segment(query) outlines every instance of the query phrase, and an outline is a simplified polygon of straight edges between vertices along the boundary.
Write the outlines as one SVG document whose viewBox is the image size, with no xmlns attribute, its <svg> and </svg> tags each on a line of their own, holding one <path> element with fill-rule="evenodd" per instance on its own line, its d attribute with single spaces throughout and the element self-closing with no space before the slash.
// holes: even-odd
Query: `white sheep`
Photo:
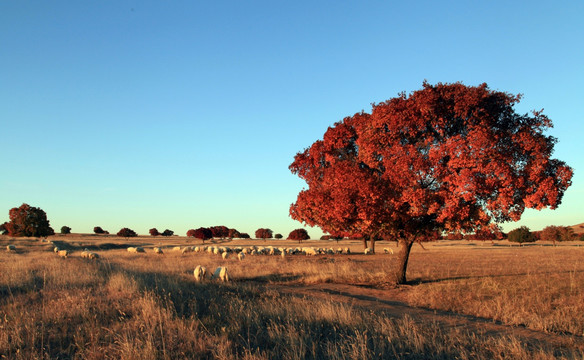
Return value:
<svg viewBox="0 0 584 360">
<path fill-rule="evenodd" d="M 227 252 L 223 252 L 222 255 L 222 257 L 224 260 L 228 258 L 229 257 L 229 253 Z"/>
<path fill-rule="evenodd" d="M 6 251 L 10 252 L 12 251 L 16 251 L 16 246 L 14 245 L 7 245 L 6 247 Z"/>
<path fill-rule="evenodd" d="M 242 252 L 240 252 L 237 256 L 240 261 L 244 260 L 245 256 L 246 255 Z"/>
<path fill-rule="evenodd" d="M 206 267 L 199 265 L 198 264 L 194 271 L 194 275 L 195 279 L 197 282 L 202 280 L 206 277 L 207 273 Z"/>
<path fill-rule="evenodd" d="M 364 253 L 365 255 L 369 255 L 373 254 L 373 250 L 371 248 L 367 248 L 364 251 Z"/>
<path fill-rule="evenodd" d="M 388 254 L 392 254 L 394 253 L 392 249 L 390 248 L 384 248 L 384 253 Z"/>
<path fill-rule="evenodd" d="M 69 254 L 69 251 L 67 250 L 60 250 L 58 253 L 59 256 L 65 258 L 67 258 Z"/>
<path fill-rule="evenodd" d="M 61 250 L 59 247 L 55 246 L 53 250 L 56 254 L 57 253 Z"/>
<path fill-rule="evenodd" d="M 218 278 L 223 282 L 227 282 L 229 281 L 229 277 L 227 269 L 227 267 L 218 267 L 215 271 L 211 279 L 215 279 Z"/>
<path fill-rule="evenodd" d="M 99 258 L 99 254 L 92 252 L 86 249 L 81 253 L 81 257 L 91 259 L 95 259 Z"/>
<path fill-rule="evenodd" d="M 351 252 L 349 247 L 346 247 L 344 250 L 344 251 L 346 254 L 350 254 Z"/>
<path fill-rule="evenodd" d="M 181 251 L 181 247 L 180 246 L 176 246 L 171 249 L 174 251 Z"/>
<path fill-rule="evenodd" d="M 181 251 L 182 255 L 183 254 L 187 253 L 192 252 L 192 248 L 188 246 L 184 248 Z"/>
<path fill-rule="evenodd" d="M 154 253 L 159 254 L 163 254 L 163 250 L 159 247 L 154 247 Z"/>
</svg>

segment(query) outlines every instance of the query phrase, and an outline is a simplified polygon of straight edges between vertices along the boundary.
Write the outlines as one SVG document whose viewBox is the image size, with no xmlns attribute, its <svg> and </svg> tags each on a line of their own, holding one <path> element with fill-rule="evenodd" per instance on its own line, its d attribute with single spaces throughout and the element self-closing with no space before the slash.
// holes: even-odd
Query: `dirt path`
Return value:
<svg viewBox="0 0 584 360">
<path fill-rule="evenodd" d="M 531 346 L 556 348 L 561 354 L 561 349 L 577 349 L 584 352 L 584 338 L 577 336 L 545 333 L 541 331 L 531 330 L 521 326 L 510 326 L 488 319 L 467 315 L 463 315 L 444 311 L 413 307 L 404 302 L 404 292 L 399 289 L 376 289 L 354 285 L 326 283 L 310 285 L 294 284 L 295 285 L 280 284 L 275 286 L 280 292 L 296 296 L 307 296 L 351 304 L 353 306 L 382 311 L 391 317 L 402 317 L 406 315 L 410 316 L 414 321 L 435 323 L 445 330 L 454 328 L 472 333 L 498 337 L 507 336 L 515 336 Z"/>
</svg>

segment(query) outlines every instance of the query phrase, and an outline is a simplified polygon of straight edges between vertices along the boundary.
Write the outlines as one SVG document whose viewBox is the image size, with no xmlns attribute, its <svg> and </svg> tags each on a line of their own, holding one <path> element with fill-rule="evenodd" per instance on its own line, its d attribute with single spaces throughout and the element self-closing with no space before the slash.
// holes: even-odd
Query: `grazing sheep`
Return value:
<svg viewBox="0 0 584 360">
<path fill-rule="evenodd" d="M 346 254 L 350 254 L 351 252 L 349 247 L 346 247 L 344 250 L 344 251 Z"/>
<path fill-rule="evenodd" d="M 188 247 L 183 248 L 181 251 L 182 255 L 183 254 L 187 253 L 192 252 L 192 248 L 187 246 Z"/>
<path fill-rule="evenodd" d="M 205 278 L 207 274 L 207 272 L 206 268 L 198 264 L 194 271 L 194 273 L 195 281 L 199 282 Z"/>
<path fill-rule="evenodd" d="M 245 258 L 245 254 L 242 252 L 240 252 L 237 256 L 240 261 L 244 259 Z"/>
<path fill-rule="evenodd" d="M 194 248 L 194 252 L 200 252 L 201 250 L 202 249 L 198 246 L 195 246 Z"/>
<path fill-rule="evenodd" d="M 343 249 L 341 248 L 337 248 L 336 253 L 338 254 L 342 254 L 343 253 Z"/>
<path fill-rule="evenodd" d="M 218 267 L 215 271 L 211 279 L 215 279 L 218 278 L 223 282 L 227 282 L 229 281 L 229 277 L 227 269 L 227 267 Z"/>
<path fill-rule="evenodd" d="M 6 247 L 6 251 L 10 252 L 12 251 L 16 251 L 16 246 L 14 245 L 7 245 Z"/>
<path fill-rule="evenodd" d="M 163 254 L 163 250 L 159 247 L 154 247 L 154 253 L 159 254 Z"/>
<path fill-rule="evenodd" d="M 136 247 L 136 252 L 141 253 L 145 253 L 145 249 L 142 247 Z"/>
<path fill-rule="evenodd" d="M 56 254 L 57 253 L 61 250 L 59 247 L 55 246 L 53 250 Z"/>
<path fill-rule="evenodd" d="M 384 248 L 384 253 L 388 254 L 392 254 L 394 253 L 392 249 L 390 248 Z"/>
<path fill-rule="evenodd" d="M 181 247 L 180 246 L 176 246 L 171 249 L 174 251 L 181 251 Z"/>
<path fill-rule="evenodd" d="M 135 253 L 143 253 L 145 252 L 144 248 L 140 247 L 128 247 L 127 250 L 128 252 Z"/>
<path fill-rule="evenodd" d="M 229 253 L 227 252 L 223 252 L 222 255 L 222 257 L 224 260 L 228 258 L 229 257 Z"/>
<path fill-rule="evenodd" d="M 373 250 L 371 248 L 367 248 L 364 251 L 364 253 L 365 255 L 369 255 L 373 254 Z"/>
<path fill-rule="evenodd" d="M 86 249 L 81 253 L 81 257 L 91 259 L 95 259 L 99 258 L 99 254 L 92 252 Z"/>
<path fill-rule="evenodd" d="M 67 258 L 69 254 L 69 251 L 67 250 L 60 250 L 58 253 L 59 256 L 65 258 Z"/>
<path fill-rule="evenodd" d="M 317 250 L 313 248 L 303 248 L 303 251 L 306 255 L 315 256 L 317 255 Z"/>
</svg>

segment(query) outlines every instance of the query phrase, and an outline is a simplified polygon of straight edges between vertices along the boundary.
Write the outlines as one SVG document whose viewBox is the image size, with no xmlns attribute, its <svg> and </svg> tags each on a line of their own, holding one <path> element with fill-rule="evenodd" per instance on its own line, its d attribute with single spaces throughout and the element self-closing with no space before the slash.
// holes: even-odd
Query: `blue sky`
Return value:
<svg viewBox="0 0 584 360">
<path fill-rule="evenodd" d="M 362 110 L 370 111 L 370 104 L 421 88 L 424 78 L 431 83 L 460 81 L 468 85 L 489 84 L 491 89 L 524 94 L 523 100 L 516 108 L 519 113 L 542 109 L 556 125 L 549 133 L 559 139 L 554 156 L 567 162 L 575 171 L 572 187 L 566 192 L 562 206 L 554 211 L 526 211 L 520 223 L 505 224 L 506 231 L 523 224 L 537 230 L 547 225 L 571 225 L 584 222 L 584 161 L 582 156 L 584 59 L 583 1 L 523 1 L 513 2 L 429 1 L 407 2 L 377 1 L 204 1 L 6 1 L 0 3 L 0 158 L 3 165 L 0 180 L 0 221 L 8 221 L 8 209 L 25 203 L 43 208 L 56 231 L 66 224 L 76 232 L 89 232 L 98 225 L 113 232 L 127 226 L 144 235 L 153 226 L 183 235 L 190 227 L 223 225 L 251 233 L 263 226 L 285 235 L 302 225 L 288 217 L 288 207 L 305 184 L 287 170 L 295 154 L 320 139 L 329 125 Z M 320 229 L 308 229 L 313 238 L 321 235 Z"/>
</svg>

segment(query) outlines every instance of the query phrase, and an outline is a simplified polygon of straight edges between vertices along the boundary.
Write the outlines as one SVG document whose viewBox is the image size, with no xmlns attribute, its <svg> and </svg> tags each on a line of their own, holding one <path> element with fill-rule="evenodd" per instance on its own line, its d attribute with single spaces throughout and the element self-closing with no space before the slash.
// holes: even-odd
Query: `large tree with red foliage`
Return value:
<svg viewBox="0 0 584 360">
<path fill-rule="evenodd" d="M 395 277 L 396 283 L 405 283 L 408 258 L 413 243 L 431 238 L 442 232 L 477 232 L 499 223 L 518 220 L 526 208 L 557 208 L 566 189 L 571 185 L 572 169 L 563 162 L 551 157 L 556 139 L 543 133 L 553 124 L 541 111 L 520 115 L 512 109 L 521 97 L 489 89 L 485 83 L 475 88 L 458 83 L 430 85 L 424 82 L 423 88 L 408 95 L 404 94 L 373 106 L 371 114 L 362 112 L 346 118 L 328 129 L 323 138 L 296 155 L 289 169 L 307 182 L 308 188 L 301 191 L 290 209 L 291 217 L 312 226 L 318 225 L 326 232 L 361 233 L 372 239 L 379 235 L 395 237 L 401 246 Z"/>
<path fill-rule="evenodd" d="M 54 235 L 54 230 L 50 227 L 50 223 L 45 212 L 41 209 L 27 204 L 23 204 L 19 207 L 10 209 L 9 214 L 10 221 L 2 224 L 2 231 L 7 233 L 8 235 L 16 237 L 40 237 Z"/>
<path fill-rule="evenodd" d="M 212 229 L 201 227 L 197 229 L 192 229 L 187 232 L 187 236 L 192 237 L 199 239 L 200 239 L 204 242 L 206 240 L 213 238 L 213 234 L 211 230 Z"/>
<path fill-rule="evenodd" d="M 310 239 L 310 237 L 306 229 L 296 229 L 292 231 L 291 231 L 287 239 L 290 240 L 297 240 L 300 242 L 302 242 L 302 240 L 306 240 Z"/>
</svg>

